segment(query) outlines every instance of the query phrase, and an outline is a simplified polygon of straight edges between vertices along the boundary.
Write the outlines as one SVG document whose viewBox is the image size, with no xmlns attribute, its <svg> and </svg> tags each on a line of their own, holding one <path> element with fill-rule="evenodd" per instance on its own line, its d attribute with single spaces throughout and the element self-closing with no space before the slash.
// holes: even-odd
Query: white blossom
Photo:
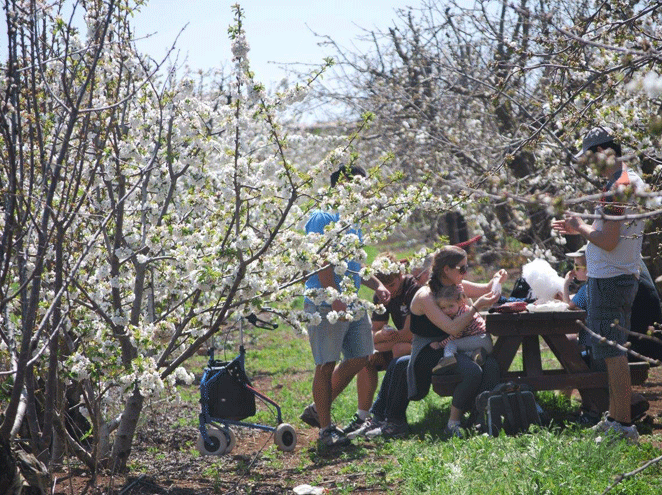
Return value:
<svg viewBox="0 0 662 495">
<path fill-rule="evenodd" d="M 232 43 L 231 48 L 232 53 L 235 59 L 242 59 L 246 58 L 250 49 L 248 42 L 244 33 L 239 33 L 241 34 L 236 35 Z"/>
</svg>

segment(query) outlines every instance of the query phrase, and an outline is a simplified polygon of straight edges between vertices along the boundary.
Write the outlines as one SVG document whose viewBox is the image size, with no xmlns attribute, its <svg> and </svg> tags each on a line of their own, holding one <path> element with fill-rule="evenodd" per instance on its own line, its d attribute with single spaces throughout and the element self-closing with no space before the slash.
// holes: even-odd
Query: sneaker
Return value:
<svg viewBox="0 0 662 495">
<path fill-rule="evenodd" d="M 310 404 L 305 408 L 300 416 L 300 419 L 312 427 L 320 427 L 319 417 L 317 412 L 314 406 L 314 404 Z"/>
<path fill-rule="evenodd" d="M 376 428 L 380 426 L 380 422 L 370 417 L 363 421 L 361 425 L 357 428 L 353 430 L 348 432 L 347 428 L 344 428 L 344 432 L 349 439 L 353 439 L 360 436 L 364 436 L 367 432 Z"/>
<path fill-rule="evenodd" d="M 318 443 L 328 447 L 345 446 L 351 443 L 350 439 L 344 434 L 342 430 L 338 429 L 335 425 L 332 424 L 327 428 L 319 433 Z"/>
<path fill-rule="evenodd" d="M 636 426 L 633 425 L 629 426 L 625 426 L 616 421 L 611 421 L 605 418 L 593 427 L 592 430 L 598 433 L 602 433 L 627 440 L 630 443 L 638 443 L 639 435 Z"/>
<path fill-rule="evenodd" d="M 386 421 L 380 424 L 375 428 L 364 433 L 367 438 L 374 438 L 380 436 L 386 438 L 404 438 L 409 432 L 409 428 L 406 422 L 399 423 Z"/>
<path fill-rule="evenodd" d="M 373 438 L 381 435 L 381 428 L 387 424 L 386 420 L 379 421 L 373 418 L 371 427 L 361 434 L 367 438 Z"/>
<path fill-rule="evenodd" d="M 432 374 L 435 375 L 443 374 L 452 370 L 455 366 L 457 362 L 455 356 L 449 356 L 447 357 L 442 357 L 437 364 L 432 370 Z"/>
<path fill-rule="evenodd" d="M 454 426 L 447 425 L 444 430 L 444 433 L 450 437 L 461 438 L 459 439 L 464 438 L 464 434 L 460 425 L 452 425 Z"/>
<path fill-rule="evenodd" d="M 600 422 L 600 416 L 597 414 L 587 410 L 581 410 L 579 415 L 575 422 L 582 427 L 592 427 L 596 425 Z"/>
<path fill-rule="evenodd" d="M 351 421 L 345 426 L 342 429 L 345 434 L 349 438 L 354 438 L 349 435 L 361 428 L 366 421 L 366 420 L 361 419 L 357 412 L 356 412 Z"/>
</svg>

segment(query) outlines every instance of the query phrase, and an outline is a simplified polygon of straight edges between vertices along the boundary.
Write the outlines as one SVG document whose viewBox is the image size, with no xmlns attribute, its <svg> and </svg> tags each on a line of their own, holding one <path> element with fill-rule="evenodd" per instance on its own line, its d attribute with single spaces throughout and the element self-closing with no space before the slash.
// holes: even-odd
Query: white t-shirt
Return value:
<svg viewBox="0 0 662 495">
<path fill-rule="evenodd" d="M 639 276 L 641 259 L 641 254 L 644 226 L 644 220 L 621 220 L 619 242 L 612 251 L 607 251 L 589 242 L 586 249 L 587 275 L 592 278 L 609 278 L 621 275 L 632 275 Z M 633 203 L 634 199 L 629 204 L 612 202 L 608 199 L 601 202 L 595 210 L 596 214 L 617 215 L 624 215 L 636 213 Z M 645 190 L 645 184 L 639 176 L 624 166 L 620 177 L 607 189 L 610 191 L 622 186 L 626 187 L 632 186 L 636 192 Z M 596 219 L 593 225 L 597 230 L 602 230 L 604 219 Z"/>
</svg>

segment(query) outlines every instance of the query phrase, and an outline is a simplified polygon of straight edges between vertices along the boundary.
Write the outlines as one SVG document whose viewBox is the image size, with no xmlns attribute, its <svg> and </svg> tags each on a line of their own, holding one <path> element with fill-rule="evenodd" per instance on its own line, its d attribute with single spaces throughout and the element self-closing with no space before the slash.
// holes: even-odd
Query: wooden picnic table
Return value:
<svg viewBox="0 0 662 495">
<path fill-rule="evenodd" d="M 592 371 L 582 357 L 576 340 L 569 337 L 578 333 L 581 327 L 577 322 L 585 320 L 586 311 L 562 311 L 507 313 L 484 313 L 487 330 L 495 339 L 493 353 L 499 364 L 502 375 L 502 381 L 512 381 L 528 385 L 534 390 L 558 390 L 574 388 L 578 389 L 584 401 L 592 403 L 597 410 L 603 411 L 608 409 L 607 372 Z M 455 386 L 459 381 L 459 375 L 432 376 L 433 390 L 441 396 L 452 395 Z M 630 368 L 633 386 L 641 384 L 648 378 L 649 364 L 645 362 L 632 362 Z M 543 369 L 541 350 L 541 343 L 545 342 L 560 364 L 561 368 Z M 521 370 L 511 370 L 511 365 L 521 347 L 522 365 Z"/>
</svg>

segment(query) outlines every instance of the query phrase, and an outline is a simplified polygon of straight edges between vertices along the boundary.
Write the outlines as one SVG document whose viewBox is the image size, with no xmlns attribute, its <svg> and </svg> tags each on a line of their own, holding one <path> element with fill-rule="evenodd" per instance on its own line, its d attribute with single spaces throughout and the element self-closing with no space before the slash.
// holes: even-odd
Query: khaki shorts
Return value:
<svg viewBox="0 0 662 495">
<path fill-rule="evenodd" d="M 373 338 L 370 319 L 366 313 L 358 321 L 341 321 L 331 324 L 326 317 L 331 310 L 330 306 L 317 306 L 306 300 L 304 307 L 304 311 L 311 314 L 317 312 L 321 315 L 321 321 L 319 325 L 311 325 L 307 326 L 308 335 L 315 364 L 322 365 L 331 362 L 339 362 L 341 353 L 344 360 L 369 356 L 374 352 Z"/>
</svg>

